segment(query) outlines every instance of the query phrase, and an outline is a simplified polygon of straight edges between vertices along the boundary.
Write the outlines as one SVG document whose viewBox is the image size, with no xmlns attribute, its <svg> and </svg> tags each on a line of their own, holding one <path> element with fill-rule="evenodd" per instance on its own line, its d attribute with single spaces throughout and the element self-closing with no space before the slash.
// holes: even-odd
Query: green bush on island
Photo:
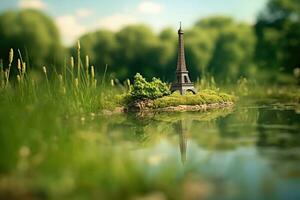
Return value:
<svg viewBox="0 0 300 200">
<path fill-rule="evenodd" d="M 146 81 L 146 80 L 141 74 L 137 73 L 134 78 L 134 84 L 130 86 L 130 96 L 133 100 L 146 99 L 151 99 L 151 100 L 159 98 L 171 94 L 168 84 L 163 82 L 159 79 L 154 77 L 151 82 Z"/>
</svg>

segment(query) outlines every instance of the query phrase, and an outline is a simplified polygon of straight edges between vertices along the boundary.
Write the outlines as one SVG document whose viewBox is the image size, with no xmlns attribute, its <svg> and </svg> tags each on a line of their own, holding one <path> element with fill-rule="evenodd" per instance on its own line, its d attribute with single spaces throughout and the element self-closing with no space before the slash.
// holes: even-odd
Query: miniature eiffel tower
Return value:
<svg viewBox="0 0 300 200">
<path fill-rule="evenodd" d="M 196 94 L 196 90 L 193 83 L 190 80 L 187 69 L 185 60 L 184 45 L 184 40 L 183 35 L 184 33 L 181 27 L 181 21 L 180 23 L 180 28 L 178 31 L 179 38 L 178 55 L 178 59 L 176 73 L 176 82 L 172 83 L 171 89 L 171 93 L 172 92 L 179 90 L 181 95 L 184 95 L 187 91 L 191 91 L 192 93 Z"/>
</svg>

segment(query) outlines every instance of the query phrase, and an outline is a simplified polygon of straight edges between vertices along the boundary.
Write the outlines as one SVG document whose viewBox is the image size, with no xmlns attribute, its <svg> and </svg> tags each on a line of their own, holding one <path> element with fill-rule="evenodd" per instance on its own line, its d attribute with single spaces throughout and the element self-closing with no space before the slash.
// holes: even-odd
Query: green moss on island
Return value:
<svg viewBox="0 0 300 200">
<path fill-rule="evenodd" d="M 225 93 L 212 90 L 203 90 L 195 94 L 189 93 L 184 95 L 180 95 L 179 92 L 175 92 L 169 95 L 164 96 L 156 99 L 135 99 L 131 98 L 130 93 L 127 94 L 117 95 L 113 98 L 110 98 L 104 105 L 104 109 L 116 112 L 133 111 L 158 110 L 169 108 L 173 108 L 165 111 L 174 111 L 179 110 L 177 111 L 207 110 L 207 108 L 216 108 L 225 107 L 232 104 L 236 101 L 236 97 Z M 186 108 L 181 107 L 186 105 Z M 205 106 L 203 107 L 196 107 L 198 106 Z M 178 107 L 178 109 L 175 108 Z"/>
<path fill-rule="evenodd" d="M 187 105 L 199 105 L 210 104 L 228 102 L 233 102 L 237 99 L 232 95 L 230 95 L 225 93 L 219 92 L 212 90 L 203 90 L 195 94 L 189 93 L 185 95 L 180 95 L 179 92 L 174 92 L 173 94 L 156 99 L 153 102 L 154 108 L 163 108 L 172 106 Z"/>
</svg>

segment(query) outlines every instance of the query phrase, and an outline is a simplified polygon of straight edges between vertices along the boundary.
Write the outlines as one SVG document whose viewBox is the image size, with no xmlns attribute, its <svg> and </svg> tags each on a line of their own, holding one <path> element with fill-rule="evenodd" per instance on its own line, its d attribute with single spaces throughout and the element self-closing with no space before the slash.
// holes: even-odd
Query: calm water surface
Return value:
<svg viewBox="0 0 300 200">
<path fill-rule="evenodd" d="M 108 118 L 105 130 L 113 145 L 127 144 L 131 155 L 135 158 L 137 163 L 141 163 L 145 171 L 145 178 L 150 180 L 158 177 L 170 170 L 175 174 L 175 180 L 187 179 L 185 186 L 187 198 L 194 199 L 300 199 L 300 108 L 292 105 L 265 103 L 240 104 L 234 108 L 204 113 L 183 113 L 171 114 L 164 113 L 156 114 L 116 116 Z"/>
<path fill-rule="evenodd" d="M 296 200 L 300 199 L 300 106 L 280 103 L 276 101 L 241 103 L 232 108 L 207 112 L 177 113 L 153 113 L 130 115 L 125 114 L 109 116 L 87 116 L 62 119 L 51 113 L 41 114 L 40 110 L 27 114 L 25 118 L 18 112 L 11 116 L 21 116 L 3 127 L 6 132 L 0 133 L 1 139 L 0 164 L 1 168 L 0 183 L 0 199 L 145 199 L 153 199 L 157 200 L 172 199 L 178 200 L 215 199 L 281 199 Z M 14 124 L 18 118 L 20 122 L 19 127 Z"/>
</svg>

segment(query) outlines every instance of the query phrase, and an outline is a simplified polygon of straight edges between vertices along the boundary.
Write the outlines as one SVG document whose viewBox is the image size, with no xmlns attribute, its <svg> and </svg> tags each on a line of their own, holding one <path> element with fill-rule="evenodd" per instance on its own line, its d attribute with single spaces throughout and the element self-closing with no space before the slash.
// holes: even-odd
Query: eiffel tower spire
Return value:
<svg viewBox="0 0 300 200">
<path fill-rule="evenodd" d="M 171 91 L 173 92 L 177 90 L 179 90 L 181 95 L 183 95 L 187 92 L 185 91 L 190 91 L 194 93 L 195 95 L 196 91 L 196 88 L 195 90 L 194 85 L 190 80 L 188 72 L 186 65 L 185 59 L 184 42 L 184 36 L 183 38 L 184 33 L 182 29 L 181 22 L 180 23 L 180 27 L 178 31 L 179 40 L 177 41 L 179 42 L 178 47 L 178 56 L 176 74 L 176 82 L 173 83 L 171 87 Z"/>
</svg>

